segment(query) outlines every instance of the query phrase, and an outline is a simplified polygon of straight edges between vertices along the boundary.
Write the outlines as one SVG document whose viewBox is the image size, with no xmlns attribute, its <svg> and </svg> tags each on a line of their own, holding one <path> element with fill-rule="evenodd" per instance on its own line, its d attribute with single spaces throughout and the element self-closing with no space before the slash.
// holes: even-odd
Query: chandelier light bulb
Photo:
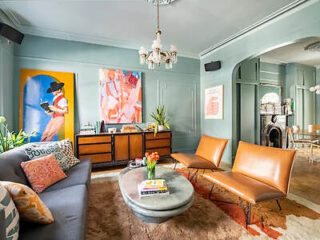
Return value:
<svg viewBox="0 0 320 240">
<path fill-rule="evenodd" d="M 177 48 L 173 45 L 171 45 L 170 48 L 170 52 L 175 52 L 176 53 L 177 52 Z"/>
<path fill-rule="evenodd" d="M 172 61 L 169 59 L 167 59 L 165 66 L 166 69 L 172 69 Z"/>
<path fill-rule="evenodd" d="M 147 54 L 148 56 L 148 52 L 143 46 L 139 48 L 141 49 L 139 51 L 140 59 L 140 64 L 142 65 L 146 62 Z"/>
<path fill-rule="evenodd" d="M 314 92 L 318 95 L 320 95 L 320 85 L 315 85 L 317 86 L 310 87 L 309 90 L 310 92 Z"/>
</svg>

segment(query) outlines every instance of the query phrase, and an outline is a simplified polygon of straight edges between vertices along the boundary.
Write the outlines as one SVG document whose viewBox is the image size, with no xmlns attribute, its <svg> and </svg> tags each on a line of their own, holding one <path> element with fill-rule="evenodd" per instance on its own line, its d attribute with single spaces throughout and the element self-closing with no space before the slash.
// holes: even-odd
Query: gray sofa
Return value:
<svg viewBox="0 0 320 240">
<path fill-rule="evenodd" d="M 84 160 L 66 172 L 67 178 L 51 186 L 43 192 L 39 194 L 39 196 L 52 212 L 55 222 L 47 225 L 33 224 L 20 221 L 20 227 L 19 240 L 80 240 L 85 239 L 86 221 L 86 217 L 91 170 L 91 162 L 88 160 Z M 20 166 L 21 162 L 30 160 L 24 152 L 24 148 L 21 147 L 16 149 L 0 154 L 0 181 L 12 181 L 30 186 L 22 169 Z M 0 239 L 4 239 L 3 237 L 5 226 L 4 226 L 3 212 L 0 211 L 0 235 Z"/>
</svg>

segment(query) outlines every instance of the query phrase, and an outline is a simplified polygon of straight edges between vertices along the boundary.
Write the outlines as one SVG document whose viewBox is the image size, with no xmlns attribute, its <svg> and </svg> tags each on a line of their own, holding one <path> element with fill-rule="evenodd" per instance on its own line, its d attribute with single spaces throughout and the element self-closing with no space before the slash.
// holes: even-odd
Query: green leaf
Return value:
<svg viewBox="0 0 320 240">
<path fill-rule="evenodd" d="M 170 127 L 168 123 L 166 121 L 165 126 L 168 128 L 166 129 L 170 129 Z"/>
<path fill-rule="evenodd" d="M 158 125 L 159 125 L 157 121 L 155 124 L 154 133 L 154 135 L 155 137 L 158 131 Z"/>
<path fill-rule="evenodd" d="M 0 123 L 4 124 L 6 122 L 6 118 L 4 116 L 0 116 Z"/>
</svg>

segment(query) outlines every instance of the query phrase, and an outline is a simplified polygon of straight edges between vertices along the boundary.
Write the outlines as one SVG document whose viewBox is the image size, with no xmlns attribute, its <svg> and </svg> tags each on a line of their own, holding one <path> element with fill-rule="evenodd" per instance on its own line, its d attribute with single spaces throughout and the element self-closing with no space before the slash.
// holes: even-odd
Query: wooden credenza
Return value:
<svg viewBox="0 0 320 240">
<path fill-rule="evenodd" d="M 160 156 L 167 156 L 171 154 L 172 150 L 172 135 L 171 131 L 163 131 L 154 136 L 153 132 L 118 133 L 110 134 L 106 133 L 85 135 L 79 134 L 75 135 L 76 151 L 76 156 L 80 159 L 91 159 L 94 167 L 114 166 L 127 164 L 129 160 L 132 160 L 136 158 L 142 158 L 145 154 L 145 152 L 158 152 Z"/>
</svg>

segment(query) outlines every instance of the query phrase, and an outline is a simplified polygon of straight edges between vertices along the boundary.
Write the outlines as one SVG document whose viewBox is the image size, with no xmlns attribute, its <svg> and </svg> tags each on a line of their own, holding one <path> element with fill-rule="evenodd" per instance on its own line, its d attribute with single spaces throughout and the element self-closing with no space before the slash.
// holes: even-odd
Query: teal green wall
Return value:
<svg viewBox="0 0 320 240">
<path fill-rule="evenodd" d="M 166 70 L 162 67 L 150 72 L 146 66 L 140 65 L 138 51 L 129 49 L 120 48 L 84 43 L 31 36 L 26 36 L 21 46 L 15 47 L 15 78 L 14 82 L 15 94 L 14 100 L 15 110 L 15 125 L 18 129 L 19 113 L 19 92 L 20 68 L 55 71 L 72 72 L 76 74 L 76 87 L 75 91 L 76 107 L 75 111 L 76 117 L 75 126 L 77 132 L 79 129 L 79 123 L 84 123 L 89 121 L 93 122 L 99 119 L 99 68 L 107 68 L 131 70 L 143 72 L 142 78 L 143 96 L 143 121 L 146 122 L 152 121 L 150 114 L 156 108 L 158 104 L 163 104 L 167 107 L 167 111 L 173 131 L 173 143 L 174 151 L 191 151 L 195 149 L 198 143 L 200 131 L 200 114 L 199 103 L 200 99 L 199 94 L 200 85 L 199 60 L 179 57 L 178 62 L 171 70 Z"/>
<path fill-rule="evenodd" d="M 202 133 L 214 136 L 232 139 L 232 133 L 235 128 L 232 114 L 236 109 L 236 100 L 233 96 L 235 88 L 233 85 L 234 70 L 238 63 L 250 57 L 258 56 L 265 52 L 269 51 L 282 45 L 287 44 L 302 38 L 314 36 L 320 36 L 320 4 L 319 0 L 311 0 L 283 16 L 276 19 L 221 47 L 202 57 L 201 62 L 200 80 L 201 88 L 201 127 Z M 224 85 L 224 120 L 205 120 L 203 108 L 204 94 L 204 89 L 213 86 L 220 84 Z M 222 61 L 222 68 L 214 72 L 205 72 L 203 64 L 209 62 L 218 60 Z M 232 145 L 230 142 L 223 158 L 223 162 L 232 163 Z"/>
<path fill-rule="evenodd" d="M 305 130 L 309 124 L 314 124 L 316 121 L 316 114 L 318 111 L 316 107 L 316 97 L 315 93 L 310 92 L 308 89 L 316 84 L 316 68 L 311 66 L 300 64 L 295 63 L 291 63 L 286 65 L 286 97 L 294 99 L 294 115 L 288 118 L 288 126 L 298 125 Z"/>
<path fill-rule="evenodd" d="M 13 120 L 14 115 L 13 96 L 13 78 L 14 56 L 13 58 L 14 52 L 14 43 L 10 42 L 6 39 L 0 35 L 0 116 L 5 116 L 10 129 L 14 124 L 14 118 Z M 6 16 L 0 9 L 0 22 L 7 23 L 5 24 L 10 24 Z"/>
<path fill-rule="evenodd" d="M 13 51 L 13 43 L 9 43 L 7 40 L 0 36 L 0 116 L 5 116 L 8 124 L 11 129 L 13 126 L 13 115 L 14 111 L 13 102 L 13 66 L 14 62 Z"/>
<path fill-rule="evenodd" d="M 260 83 L 265 84 L 270 84 L 280 86 L 284 86 L 285 84 L 285 65 L 279 64 L 268 63 L 260 61 Z"/>
</svg>

